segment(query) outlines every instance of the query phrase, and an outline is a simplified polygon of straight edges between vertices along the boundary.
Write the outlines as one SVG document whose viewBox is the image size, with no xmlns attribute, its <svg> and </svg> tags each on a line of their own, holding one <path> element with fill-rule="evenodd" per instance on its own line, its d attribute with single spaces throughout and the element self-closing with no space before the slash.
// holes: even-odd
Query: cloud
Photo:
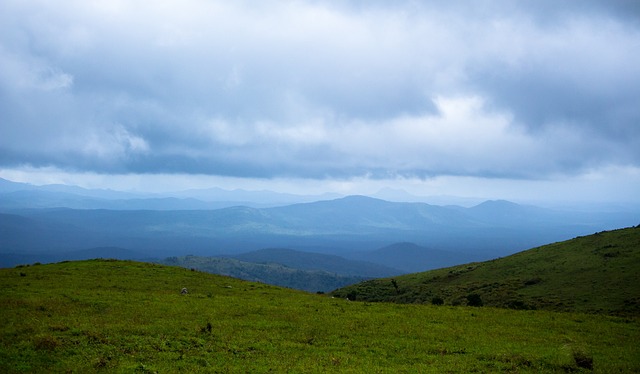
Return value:
<svg viewBox="0 0 640 374">
<path fill-rule="evenodd" d="M 640 66 L 640 13 L 632 2 L 497 2 L 322 2 L 309 1 L 252 3 L 191 0 L 178 2 L 166 0 L 149 5 L 140 2 L 24 1 L 3 3 L 0 18 L 0 122 L 0 168 L 26 165 L 102 173 L 188 173 L 257 178 L 390 178 L 459 176 L 543 179 L 561 174 L 573 175 L 611 166 L 636 167 L 640 164 Z"/>
</svg>

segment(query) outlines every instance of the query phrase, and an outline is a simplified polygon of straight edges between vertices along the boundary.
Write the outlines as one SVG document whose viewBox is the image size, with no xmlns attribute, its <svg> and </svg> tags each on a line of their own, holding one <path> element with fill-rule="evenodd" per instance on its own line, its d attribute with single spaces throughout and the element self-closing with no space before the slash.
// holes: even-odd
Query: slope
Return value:
<svg viewBox="0 0 640 374">
<path fill-rule="evenodd" d="M 381 279 L 369 281 L 334 291 L 335 296 L 356 298 L 367 301 L 389 301 L 405 303 L 425 303 L 442 301 L 446 304 L 482 304 L 490 306 L 524 309 L 541 309 L 627 315 L 640 315 L 640 283 L 637 278 L 640 273 L 640 226 L 630 228 L 598 233 L 532 249 L 499 259 L 401 276 L 391 279 Z"/>
<path fill-rule="evenodd" d="M 357 303 L 173 267 L 126 261 L 93 260 L 5 269 L 0 269 L 0 372 L 191 372 L 536 372 L 571 372 L 593 369 L 597 371 L 640 372 L 639 319 L 594 315 L 457 307 Z M 181 295 L 184 286 L 189 292 Z"/>
</svg>

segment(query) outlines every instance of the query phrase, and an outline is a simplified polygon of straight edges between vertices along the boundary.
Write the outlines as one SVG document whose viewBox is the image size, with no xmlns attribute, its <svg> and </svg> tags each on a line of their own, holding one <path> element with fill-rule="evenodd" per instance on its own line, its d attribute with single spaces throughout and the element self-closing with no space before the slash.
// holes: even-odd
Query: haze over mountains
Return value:
<svg viewBox="0 0 640 374">
<path fill-rule="evenodd" d="M 501 201 L 486 201 L 470 207 L 433 205 L 421 202 L 393 202 L 365 196 L 300 196 L 268 192 L 210 190 L 188 191 L 170 196 L 158 196 L 106 190 L 88 190 L 72 186 L 37 186 L 0 180 L 0 266 L 13 266 L 21 263 L 44 262 L 97 257 L 159 260 L 172 256 L 238 256 L 252 251 L 254 262 L 277 263 L 306 270 L 321 270 L 335 273 L 349 261 L 361 261 L 385 266 L 401 273 L 421 271 L 503 256 L 536 246 L 608 229 L 637 225 L 640 209 L 634 206 L 609 208 L 605 211 L 553 210 Z M 311 266 L 319 259 L 300 261 L 295 265 L 285 264 L 309 252 L 340 257 L 329 267 Z M 367 277 L 388 276 L 388 272 L 380 271 Z M 193 198 L 198 194 L 210 196 L 208 201 Z M 253 252 L 276 247 L 281 251 Z M 217 192 L 219 199 L 212 198 Z"/>
<path fill-rule="evenodd" d="M 220 188 L 194 189 L 161 194 L 157 193 L 135 192 L 127 192 L 104 189 L 86 189 L 81 187 L 57 184 L 38 186 L 25 183 L 18 183 L 0 178 L 0 208 L 51 208 L 64 207 L 78 209 L 102 209 L 125 210 L 141 209 L 158 210 L 206 210 L 234 206 L 269 207 L 304 202 L 309 202 L 340 197 L 336 194 L 310 195 L 298 195 L 269 191 L 225 190 Z"/>
</svg>

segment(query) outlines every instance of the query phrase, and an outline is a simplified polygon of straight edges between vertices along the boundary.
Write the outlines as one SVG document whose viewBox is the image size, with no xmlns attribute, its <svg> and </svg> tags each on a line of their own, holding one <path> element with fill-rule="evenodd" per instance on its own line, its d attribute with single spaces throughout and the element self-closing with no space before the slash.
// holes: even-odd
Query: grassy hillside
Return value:
<svg viewBox="0 0 640 374">
<path fill-rule="evenodd" d="M 611 316 L 444 306 L 356 303 L 174 267 L 125 261 L 92 260 L 15 268 L 0 270 L 0 372 L 201 372 L 477 372 L 499 371 L 522 372 L 562 372 L 594 369 L 598 372 L 640 372 L 640 320 L 635 317 L 623 318 Z M 180 295 L 183 287 L 188 288 L 189 294 Z"/>
<path fill-rule="evenodd" d="M 540 247 L 499 259 L 390 278 L 368 281 L 335 291 L 334 295 L 368 301 L 388 301 L 404 303 L 431 303 L 440 301 L 447 305 L 481 304 L 489 306 L 523 309 L 540 309 L 640 316 L 640 227 L 630 228 L 600 233 Z"/>
</svg>

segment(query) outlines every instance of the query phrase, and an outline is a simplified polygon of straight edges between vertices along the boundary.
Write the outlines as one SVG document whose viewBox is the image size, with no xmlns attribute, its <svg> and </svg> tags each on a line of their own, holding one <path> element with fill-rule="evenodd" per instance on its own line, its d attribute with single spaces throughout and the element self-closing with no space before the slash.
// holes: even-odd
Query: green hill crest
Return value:
<svg viewBox="0 0 640 374">
<path fill-rule="evenodd" d="M 538 309 L 640 316 L 640 283 L 637 278 L 640 273 L 640 226 L 631 228 L 602 232 L 535 248 L 502 258 L 389 278 L 366 281 L 334 291 L 333 295 L 363 301 L 384 301 L 388 302 L 457 305 L 479 305 L 517 309 Z"/>
</svg>

